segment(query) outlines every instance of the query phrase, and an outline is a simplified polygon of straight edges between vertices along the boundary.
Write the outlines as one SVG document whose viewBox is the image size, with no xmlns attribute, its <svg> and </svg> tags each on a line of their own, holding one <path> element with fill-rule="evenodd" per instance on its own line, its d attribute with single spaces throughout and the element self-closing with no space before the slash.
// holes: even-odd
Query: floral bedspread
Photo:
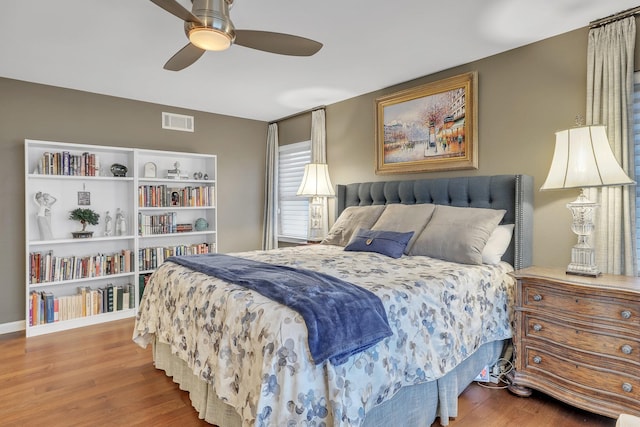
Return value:
<svg viewBox="0 0 640 427">
<path fill-rule="evenodd" d="M 219 398 L 236 408 L 246 426 L 359 426 L 370 409 L 390 398 L 402 387 L 440 378 L 469 356 L 484 343 L 511 337 L 511 326 L 514 279 L 507 274 L 513 268 L 504 262 L 496 266 L 467 266 L 420 256 L 393 258 L 366 252 L 346 252 L 339 246 L 311 245 L 274 250 L 237 253 L 232 255 L 277 264 L 319 270 L 370 290 L 380 297 L 384 305 L 393 335 L 336 367 L 328 362 L 315 366 L 308 351 L 306 326 L 300 314 L 257 293 L 169 262 L 163 263 L 152 276 L 144 292 L 133 335 L 134 341 L 144 347 L 157 337 L 192 368 L 195 375 L 213 385 Z"/>
</svg>

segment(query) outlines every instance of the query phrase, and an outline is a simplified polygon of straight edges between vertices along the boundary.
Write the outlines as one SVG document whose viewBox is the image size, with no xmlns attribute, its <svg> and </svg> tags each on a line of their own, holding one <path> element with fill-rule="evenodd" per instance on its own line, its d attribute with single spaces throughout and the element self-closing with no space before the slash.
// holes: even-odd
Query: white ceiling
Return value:
<svg viewBox="0 0 640 427">
<path fill-rule="evenodd" d="M 220 114 L 270 121 L 320 105 L 326 105 L 472 61 L 585 26 L 592 21 L 635 6 L 638 0 L 345 0 L 235 0 L 230 14 L 236 28 L 282 32 L 315 39 L 325 46 L 313 57 L 293 57 L 271 54 L 235 45 L 225 52 L 208 52 L 192 66 L 178 72 L 163 70 L 164 63 L 187 42 L 182 21 L 147 0 L 3 0 L 0 5 L 0 76 L 4 77 Z M 190 10 L 190 0 L 178 1 Z"/>
</svg>

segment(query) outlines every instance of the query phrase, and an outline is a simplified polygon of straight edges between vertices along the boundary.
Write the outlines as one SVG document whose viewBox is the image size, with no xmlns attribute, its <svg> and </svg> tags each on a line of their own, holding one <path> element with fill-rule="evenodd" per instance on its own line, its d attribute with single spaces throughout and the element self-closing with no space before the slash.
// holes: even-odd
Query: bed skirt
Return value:
<svg viewBox="0 0 640 427">
<path fill-rule="evenodd" d="M 500 357 L 503 351 L 504 341 L 495 341 L 484 345 L 452 371 L 438 380 L 418 385 L 404 387 L 391 399 L 374 408 L 367 414 L 363 427 L 377 427 L 393 425 L 409 425 L 419 427 L 430 427 L 438 416 L 442 426 L 447 426 L 449 419 L 457 417 L 458 397 L 484 367 L 493 365 Z M 169 345 L 154 340 L 153 355 L 155 367 L 162 370 L 178 384 L 180 389 L 188 391 L 192 405 L 202 419 L 212 424 L 222 427 L 242 427 L 240 416 L 231 406 L 218 399 L 210 384 L 203 381 L 196 377 L 184 361 L 172 355 Z"/>
</svg>

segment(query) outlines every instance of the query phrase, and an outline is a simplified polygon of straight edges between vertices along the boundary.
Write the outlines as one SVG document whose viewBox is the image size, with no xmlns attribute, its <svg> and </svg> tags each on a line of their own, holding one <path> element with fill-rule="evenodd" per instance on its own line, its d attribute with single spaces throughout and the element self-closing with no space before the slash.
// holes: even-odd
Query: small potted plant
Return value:
<svg viewBox="0 0 640 427">
<path fill-rule="evenodd" d="M 86 231 L 86 224 L 97 225 L 99 220 L 100 215 L 91 209 L 87 208 L 77 208 L 72 210 L 70 214 L 69 219 L 79 221 L 82 225 L 82 231 L 72 232 L 73 238 L 87 238 L 92 237 L 93 231 Z"/>
</svg>

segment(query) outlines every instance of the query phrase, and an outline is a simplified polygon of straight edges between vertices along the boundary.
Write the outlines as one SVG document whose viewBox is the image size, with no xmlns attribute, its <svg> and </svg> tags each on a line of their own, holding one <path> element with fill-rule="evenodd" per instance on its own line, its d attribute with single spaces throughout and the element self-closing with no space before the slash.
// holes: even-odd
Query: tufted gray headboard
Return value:
<svg viewBox="0 0 640 427">
<path fill-rule="evenodd" d="M 513 240 L 502 258 L 518 269 L 532 265 L 533 237 L 533 177 L 526 175 L 496 175 L 494 176 L 483 176 L 463 177 L 357 183 L 337 186 L 337 216 L 347 207 L 352 206 L 377 205 L 395 203 L 411 204 L 426 203 L 464 207 L 503 209 L 507 211 L 503 219 L 502 224 L 515 224 Z"/>
</svg>

